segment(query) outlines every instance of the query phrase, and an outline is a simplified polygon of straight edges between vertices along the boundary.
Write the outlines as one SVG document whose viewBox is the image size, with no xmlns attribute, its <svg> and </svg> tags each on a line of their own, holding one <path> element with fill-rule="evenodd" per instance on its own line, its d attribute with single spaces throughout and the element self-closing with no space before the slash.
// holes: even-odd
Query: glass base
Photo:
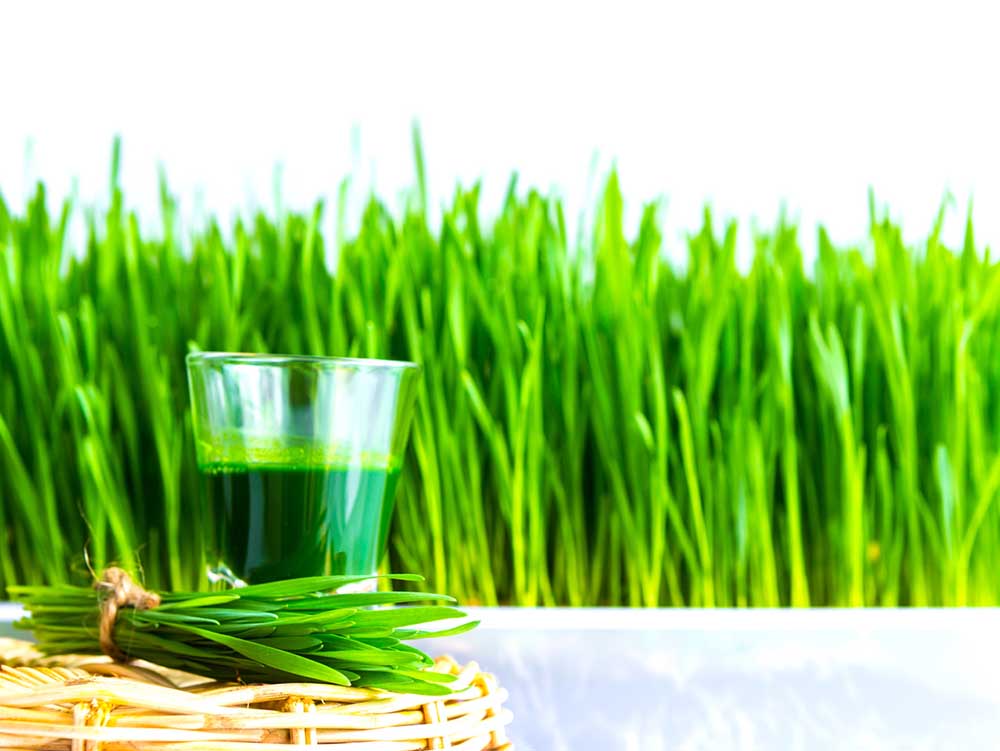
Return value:
<svg viewBox="0 0 1000 751">
<path fill-rule="evenodd" d="M 247 582 L 236 576 L 228 566 L 221 565 L 206 568 L 206 576 L 211 584 L 222 584 L 230 588 L 239 588 L 248 586 Z M 372 578 L 361 581 L 350 583 L 336 589 L 337 594 L 377 592 L 378 588 L 378 582 L 377 575 L 373 573 Z"/>
<path fill-rule="evenodd" d="M 206 574 L 209 581 L 213 584 L 224 584 L 231 588 L 239 588 L 248 586 L 248 583 L 238 577 L 226 565 L 218 565 L 213 567 L 211 566 L 207 567 Z"/>
</svg>

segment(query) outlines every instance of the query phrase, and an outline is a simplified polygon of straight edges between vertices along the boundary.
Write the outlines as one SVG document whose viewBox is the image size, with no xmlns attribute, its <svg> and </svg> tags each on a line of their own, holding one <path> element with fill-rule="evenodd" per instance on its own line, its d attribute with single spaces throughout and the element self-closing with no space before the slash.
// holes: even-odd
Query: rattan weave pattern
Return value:
<svg viewBox="0 0 1000 751">
<path fill-rule="evenodd" d="M 41 658 L 28 642 L 0 638 L 0 748 L 71 751 L 270 751 L 296 746 L 328 747 L 343 751 L 420 751 L 424 749 L 452 749 L 456 751 L 513 751 L 504 731 L 512 715 L 502 706 L 508 695 L 491 674 L 481 672 L 474 662 L 462 667 L 448 657 L 438 659 L 433 669 L 457 675 L 454 694 L 441 698 L 311 683 L 243 685 L 221 684 L 146 664 L 123 665 L 92 657 Z"/>
</svg>

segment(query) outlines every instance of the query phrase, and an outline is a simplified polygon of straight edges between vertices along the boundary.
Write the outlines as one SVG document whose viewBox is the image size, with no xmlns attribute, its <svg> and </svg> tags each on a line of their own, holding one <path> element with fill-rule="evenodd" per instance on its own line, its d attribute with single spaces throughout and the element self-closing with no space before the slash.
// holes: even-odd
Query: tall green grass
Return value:
<svg viewBox="0 0 1000 751">
<path fill-rule="evenodd" d="M 656 206 L 647 207 L 634 237 L 623 230 L 623 196 L 612 174 L 592 215 L 593 232 L 571 246 L 560 201 L 512 187 L 497 217 L 484 215 L 477 187 L 457 191 L 438 228 L 428 221 L 422 186 L 401 213 L 371 200 L 354 235 L 334 239 L 323 235 L 323 204 L 304 214 L 259 215 L 181 235 L 174 198 L 162 188 L 163 232 L 142 232 L 122 197 L 114 167 L 109 209 L 86 212 L 87 248 L 70 248 L 66 227 L 77 206 L 49 207 L 43 186 L 23 211 L 0 204 L 0 585 L 75 580 L 108 561 L 140 566 L 152 585 L 188 588 L 201 586 L 200 503 L 182 358 L 191 348 L 405 358 L 420 361 L 425 368 L 391 543 L 391 569 L 425 573 L 434 589 L 482 604 L 773 605 L 997 604 L 1000 586 L 1000 268 L 975 244 L 970 221 L 963 248 L 943 247 L 940 219 L 920 247 L 906 247 L 898 227 L 872 210 L 870 239 L 864 248 L 835 248 L 821 230 L 816 268 L 804 269 L 796 227 L 784 222 L 758 235 L 751 269 L 742 274 L 735 264 L 736 228 L 705 215 L 703 227 L 689 238 L 683 271 L 667 264 Z M 324 261 L 335 249 L 336 269 Z"/>
</svg>

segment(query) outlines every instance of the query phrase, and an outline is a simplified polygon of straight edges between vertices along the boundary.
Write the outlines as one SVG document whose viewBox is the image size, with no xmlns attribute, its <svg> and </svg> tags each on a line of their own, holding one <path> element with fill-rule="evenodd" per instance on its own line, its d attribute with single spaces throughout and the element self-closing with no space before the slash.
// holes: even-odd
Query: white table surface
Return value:
<svg viewBox="0 0 1000 751">
<path fill-rule="evenodd" d="M 449 652 L 461 661 L 475 659 L 508 687 L 514 720 L 508 731 L 520 751 L 715 749 L 852 749 L 1000 749 L 1000 610 L 730 610 L 524 609 L 468 609 L 484 623 L 470 634 L 423 643 L 432 653 Z M 10 635 L 14 607 L 0 604 L 0 635 Z"/>
</svg>

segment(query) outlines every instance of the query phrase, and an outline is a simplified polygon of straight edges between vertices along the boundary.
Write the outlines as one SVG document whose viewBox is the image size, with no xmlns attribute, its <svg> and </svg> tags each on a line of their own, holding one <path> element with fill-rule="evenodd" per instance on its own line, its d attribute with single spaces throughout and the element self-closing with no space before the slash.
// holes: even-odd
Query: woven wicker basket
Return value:
<svg viewBox="0 0 1000 751">
<path fill-rule="evenodd" d="M 431 697 L 309 683 L 248 685 L 206 683 L 203 679 L 141 663 L 122 665 L 94 657 L 41 658 L 28 642 L 0 638 L 0 748 L 106 751 L 153 749 L 160 751 L 276 751 L 291 745 L 329 747 L 344 751 L 415 751 L 423 749 L 452 749 L 456 751 L 513 750 L 504 733 L 512 715 L 502 705 L 507 695 L 491 675 L 480 672 L 475 662 L 461 667 L 449 658 L 440 658 L 433 669 L 458 675 L 455 693 L 446 697 Z"/>
</svg>

